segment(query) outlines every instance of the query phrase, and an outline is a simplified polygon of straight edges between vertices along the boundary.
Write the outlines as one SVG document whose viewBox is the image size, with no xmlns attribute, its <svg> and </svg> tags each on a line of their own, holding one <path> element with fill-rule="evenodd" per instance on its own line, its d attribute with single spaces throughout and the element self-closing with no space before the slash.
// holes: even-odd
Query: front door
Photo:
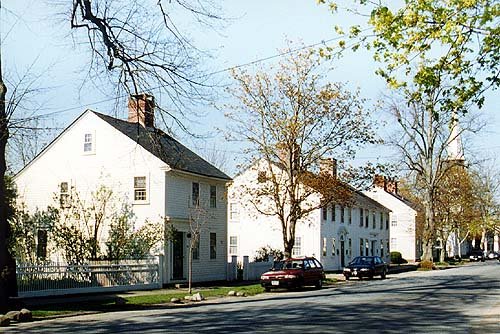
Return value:
<svg viewBox="0 0 500 334">
<path fill-rule="evenodd" d="M 173 258 L 172 279 L 177 280 L 184 279 L 184 232 L 176 232 L 172 241 L 172 254 Z"/>
<path fill-rule="evenodd" d="M 341 240 L 340 245 L 341 256 L 340 258 L 341 262 L 341 266 L 342 268 L 345 267 L 345 241 L 343 240 Z"/>
</svg>

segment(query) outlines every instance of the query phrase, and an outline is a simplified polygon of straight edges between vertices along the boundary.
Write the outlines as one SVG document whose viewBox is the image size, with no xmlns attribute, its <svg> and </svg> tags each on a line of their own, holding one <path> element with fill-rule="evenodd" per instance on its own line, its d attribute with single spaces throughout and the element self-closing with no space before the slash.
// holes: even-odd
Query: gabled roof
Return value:
<svg viewBox="0 0 500 334">
<path fill-rule="evenodd" d="M 91 112 L 137 143 L 139 145 L 164 162 L 172 169 L 214 178 L 226 180 L 231 180 L 230 177 L 208 162 L 190 150 L 172 137 L 160 130 L 155 128 L 145 128 L 137 123 L 133 123 L 123 120 L 118 119 L 93 111 Z"/>
<path fill-rule="evenodd" d="M 416 205 L 414 203 L 403 197 L 401 195 L 386 191 L 382 189 L 382 190 L 391 195 L 405 204 L 412 209 L 416 211 L 419 211 L 416 209 L 418 209 Z"/>
</svg>

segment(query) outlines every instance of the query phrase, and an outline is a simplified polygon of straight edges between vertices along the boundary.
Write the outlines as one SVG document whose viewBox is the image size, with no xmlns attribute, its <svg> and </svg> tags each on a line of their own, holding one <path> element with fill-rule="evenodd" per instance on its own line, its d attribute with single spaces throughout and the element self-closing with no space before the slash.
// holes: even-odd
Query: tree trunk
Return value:
<svg viewBox="0 0 500 334">
<path fill-rule="evenodd" d="M 434 240 L 434 214 L 433 199 L 431 195 L 427 193 L 423 202 L 425 210 L 425 219 L 423 235 L 423 243 L 422 248 L 423 251 L 421 259 L 423 261 L 433 261 L 433 256 L 432 251 Z"/>
<path fill-rule="evenodd" d="M 5 177 L 7 167 L 6 164 L 6 147 L 9 134 L 7 125 L 8 120 L 6 110 L 6 97 L 7 89 L 3 80 L 1 69 L 1 57 L 0 59 L 0 312 L 5 312 L 7 308 L 9 293 L 9 278 L 13 275 L 10 272 L 8 248 L 7 242 L 8 226 L 8 220 L 7 213 L 8 209 L 7 196 Z"/>
</svg>

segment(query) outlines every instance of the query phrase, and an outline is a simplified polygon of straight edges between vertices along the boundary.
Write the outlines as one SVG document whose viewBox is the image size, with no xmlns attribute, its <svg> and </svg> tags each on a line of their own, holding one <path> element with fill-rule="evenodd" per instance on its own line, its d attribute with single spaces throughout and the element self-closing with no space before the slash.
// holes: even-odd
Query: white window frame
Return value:
<svg viewBox="0 0 500 334">
<path fill-rule="evenodd" d="M 209 204 L 210 208 L 217 208 L 217 186 L 215 185 L 210 185 L 209 188 Z M 212 190 L 214 190 L 213 194 L 212 191 Z M 215 196 L 212 196 L 213 195 Z"/>
<path fill-rule="evenodd" d="M 85 132 L 83 138 L 83 154 L 86 155 L 90 155 L 95 154 L 95 144 L 96 140 L 95 139 L 95 132 Z M 91 147 L 90 148 L 90 149 L 87 148 Z"/>
<path fill-rule="evenodd" d="M 66 208 L 70 207 L 71 203 L 69 203 L 70 201 L 70 183 L 66 181 L 64 181 L 59 184 L 59 193 L 60 207 L 62 208 Z"/>
<path fill-rule="evenodd" d="M 295 257 L 303 255 L 302 254 L 302 240 L 300 236 L 296 236 L 295 239 L 294 246 L 292 249 L 292 256 L 296 256 Z"/>
<path fill-rule="evenodd" d="M 149 177 L 146 175 L 138 175 L 133 177 L 133 194 L 134 204 L 148 204 L 149 202 L 150 197 L 149 186 Z M 137 192 L 142 191 L 143 191 L 145 197 L 144 199 L 140 198 L 138 200 Z M 137 180 L 144 178 L 144 186 L 137 186 Z"/>
<path fill-rule="evenodd" d="M 237 255 L 238 253 L 238 236 L 234 236 L 234 235 L 229 237 L 229 254 L 232 255 Z"/>
<path fill-rule="evenodd" d="M 239 203 L 235 202 L 231 202 L 233 203 L 229 203 L 229 220 L 232 221 L 238 221 L 240 217 L 239 216 Z"/>
<path fill-rule="evenodd" d="M 194 180 L 191 184 L 191 196 L 190 207 L 195 207 L 200 205 L 200 198 L 201 186 L 199 182 L 194 182 Z M 195 194 L 194 190 L 195 188 L 195 184 L 197 184 L 197 198 L 195 198 Z"/>
</svg>

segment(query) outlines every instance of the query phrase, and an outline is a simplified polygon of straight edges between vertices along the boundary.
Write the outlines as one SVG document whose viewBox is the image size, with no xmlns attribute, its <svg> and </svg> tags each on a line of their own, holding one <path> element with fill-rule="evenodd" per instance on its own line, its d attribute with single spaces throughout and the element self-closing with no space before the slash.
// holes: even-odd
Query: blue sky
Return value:
<svg viewBox="0 0 500 334">
<path fill-rule="evenodd" d="M 76 47 L 69 35 L 69 25 L 60 14 L 68 10 L 68 1 L 50 1 L 60 6 L 48 6 L 46 1 L 24 0 L 4 0 L 1 24 L 3 61 L 4 71 L 13 75 L 24 72 L 34 62 L 34 71 L 43 75 L 43 86 L 50 87 L 50 91 L 39 98 L 45 107 L 42 113 L 56 112 L 57 117 L 49 122 L 62 128 L 66 126 L 84 110 L 89 108 L 106 113 L 114 107 L 112 101 L 99 102 L 107 99 L 99 90 L 88 86 L 81 90 L 81 83 L 84 72 L 81 60 L 87 56 L 83 48 Z M 333 27 L 337 25 L 349 25 L 359 18 L 334 16 L 323 6 L 318 6 L 314 0 L 257 0 L 247 1 L 227 0 L 221 2 L 222 14 L 231 19 L 226 26 L 217 33 L 206 29 L 196 29 L 191 26 L 186 26 L 196 45 L 211 52 L 213 56 L 204 63 L 208 71 L 215 71 L 276 55 L 278 49 L 286 47 L 286 40 L 301 41 L 306 45 L 320 43 L 336 37 Z M 362 95 L 373 102 L 386 92 L 384 82 L 373 74 L 376 67 L 368 53 L 360 52 L 332 62 L 332 70 L 328 77 L 332 81 L 348 81 L 350 88 L 360 87 Z M 180 135 L 181 141 L 196 150 L 217 148 L 225 151 L 230 158 L 226 171 L 232 176 L 236 171 L 236 164 L 241 158 L 238 146 L 224 142 L 224 138 L 216 129 L 225 127 L 225 121 L 220 112 L 206 106 L 207 114 L 205 118 L 196 120 L 190 125 L 193 131 L 199 133 L 213 133 L 211 138 L 199 140 Z M 498 90 L 489 94 L 481 115 L 488 120 L 488 127 L 470 143 L 475 155 L 488 157 L 500 155 L 500 116 Z M 385 149 L 374 148 L 360 152 L 360 161 L 390 158 L 390 152 Z M 229 73 L 221 73 L 218 80 L 229 83 Z M 278 57 L 266 63 L 279 61 Z"/>
</svg>

